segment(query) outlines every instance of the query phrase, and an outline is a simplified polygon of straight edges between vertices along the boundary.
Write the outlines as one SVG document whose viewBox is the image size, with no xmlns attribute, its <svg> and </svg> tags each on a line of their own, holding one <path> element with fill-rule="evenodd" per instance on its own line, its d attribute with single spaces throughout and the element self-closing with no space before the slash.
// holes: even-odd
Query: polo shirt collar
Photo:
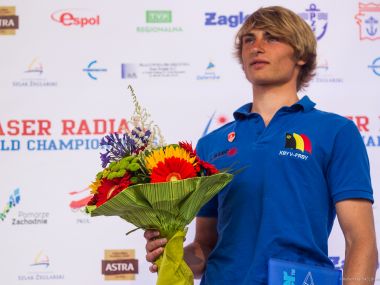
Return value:
<svg viewBox="0 0 380 285">
<path fill-rule="evenodd" d="M 316 104 L 312 101 L 310 99 L 308 96 L 305 96 L 302 98 L 296 103 L 289 107 L 283 107 L 284 111 L 288 111 L 289 112 L 303 110 L 304 112 L 308 112 L 312 110 Z M 251 113 L 252 105 L 252 103 L 248 103 L 242 106 L 233 113 L 235 120 L 239 120 L 250 117 L 256 116 L 259 114 L 255 113 Z"/>
</svg>

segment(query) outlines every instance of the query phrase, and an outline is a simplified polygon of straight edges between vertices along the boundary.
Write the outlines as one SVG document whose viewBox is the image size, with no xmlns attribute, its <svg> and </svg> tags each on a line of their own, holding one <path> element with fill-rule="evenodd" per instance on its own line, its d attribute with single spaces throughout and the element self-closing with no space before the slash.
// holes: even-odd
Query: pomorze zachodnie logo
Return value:
<svg viewBox="0 0 380 285">
<path fill-rule="evenodd" d="M 66 27 L 78 27 L 83 28 L 89 26 L 100 26 L 100 15 L 86 9 L 67 9 L 65 10 L 60 10 L 56 11 L 51 14 L 51 18 L 52 20 L 61 24 Z"/>
<path fill-rule="evenodd" d="M 310 4 L 310 5 L 306 10 L 305 8 L 305 12 L 299 13 L 299 16 L 303 18 L 310 26 L 316 37 L 318 41 L 319 40 L 325 35 L 327 30 L 328 24 L 328 14 L 324 12 L 323 12 L 318 8 L 316 4 Z"/>
<path fill-rule="evenodd" d="M 0 213 L 0 220 L 3 221 L 6 219 L 7 215 L 10 211 L 13 208 L 20 203 L 21 198 L 20 193 L 20 189 L 18 188 L 14 190 L 13 190 L 10 195 L 7 202 Z"/>
<path fill-rule="evenodd" d="M 227 26 L 231 28 L 234 28 L 244 23 L 244 21 L 250 16 L 247 14 L 243 14 L 245 13 L 241 11 L 236 14 L 226 15 L 220 14 L 220 15 L 215 12 L 205 12 L 205 20 L 204 25 L 207 26 Z"/>
<path fill-rule="evenodd" d="M 100 72 L 107 72 L 107 69 L 105 68 L 98 68 L 93 65 L 97 64 L 97 60 L 93 60 L 95 61 L 91 61 L 88 65 L 87 68 L 84 68 L 83 71 L 87 73 L 88 77 L 92 79 L 93 80 L 97 80 L 98 78 L 94 75 Z"/>
<path fill-rule="evenodd" d="M 377 57 L 377 58 L 373 60 L 372 64 L 367 67 L 372 70 L 375 75 L 380 76 L 380 57 Z"/>
<path fill-rule="evenodd" d="M 1 7 L 0 8 L 0 36 L 3 35 L 15 35 L 16 31 L 19 27 L 19 16 L 16 15 L 16 8 L 13 6 L 5 6 Z"/>
<path fill-rule="evenodd" d="M 359 3 L 359 10 L 355 17 L 356 22 L 359 26 L 359 36 L 360 40 L 380 40 L 380 4 L 372 3 L 365 4 L 367 3 Z"/>
</svg>

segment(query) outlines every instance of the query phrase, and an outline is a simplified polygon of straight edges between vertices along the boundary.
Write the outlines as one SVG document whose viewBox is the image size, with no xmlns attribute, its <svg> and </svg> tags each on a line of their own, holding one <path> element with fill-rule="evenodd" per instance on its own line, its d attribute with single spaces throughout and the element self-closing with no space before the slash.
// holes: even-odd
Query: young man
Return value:
<svg viewBox="0 0 380 285">
<path fill-rule="evenodd" d="M 369 163 L 365 148 L 358 130 L 352 122 L 340 116 L 315 109 L 315 104 L 306 96 L 299 100 L 296 92 L 308 85 L 316 66 L 316 40 L 309 26 L 298 16 L 290 10 L 280 7 L 260 8 L 249 17 L 239 31 L 236 38 L 236 50 L 247 79 L 252 85 L 254 102 L 243 106 L 234 113 L 235 120 L 200 139 L 197 148 L 198 155 L 220 168 L 231 167 L 241 170 L 230 184 L 202 208 L 196 220 L 196 233 L 194 241 L 185 248 L 185 259 L 197 278 L 202 277 L 201 285 L 237 285 L 268 284 L 268 262 L 270 257 L 304 264 L 334 268 L 328 257 L 328 238 L 336 214 L 345 237 L 346 251 L 343 284 L 373 284 L 377 265 L 377 251 L 372 208 L 373 196 L 369 174 Z M 159 233 L 148 230 L 145 234 L 147 241 L 147 260 L 152 263 L 162 253 L 166 240 L 158 238 Z M 151 272 L 157 271 L 157 266 L 151 265 Z"/>
</svg>

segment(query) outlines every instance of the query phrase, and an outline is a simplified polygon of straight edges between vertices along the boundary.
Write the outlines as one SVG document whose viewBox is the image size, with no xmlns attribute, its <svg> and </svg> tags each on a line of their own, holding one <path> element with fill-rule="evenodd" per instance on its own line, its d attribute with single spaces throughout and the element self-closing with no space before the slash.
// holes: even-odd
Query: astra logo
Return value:
<svg viewBox="0 0 380 285">
<path fill-rule="evenodd" d="M 220 26 L 226 25 L 232 28 L 236 27 L 244 22 L 249 15 L 244 15 L 243 11 L 238 13 L 239 14 L 227 15 L 219 15 L 215 12 L 206 12 L 205 15 L 205 23 L 203 23 L 207 26 L 209 26 L 222 25 Z"/>
<path fill-rule="evenodd" d="M 51 19 L 67 27 L 72 26 L 78 26 L 82 28 L 86 27 L 87 26 L 99 26 L 100 24 L 100 16 L 98 15 L 93 15 L 93 13 L 89 14 L 88 11 L 87 11 L 80 9 L 72 9 L 70 10 L 62 10 L 56 11 L 51 14 Z"/>
<path fill-rule="evenodd" d="M 138 261 L 135 257 L 135 252 L 134 248 L 129 250 L 105 250 L 104 256 L 104 260 L 102 260 L 102 272 L 105 280 L 135 280 L 135 275 L 139 273 L 138 266 Z"/>
<path fill-rule="evenodd" d="M 19 27 L 19 18 L 16 14 L 16 8 L 13 6 L 8 6 L 4 7 L 0 7 L 0 35 L 15 35 L 16 31 Z"/>
</svg>

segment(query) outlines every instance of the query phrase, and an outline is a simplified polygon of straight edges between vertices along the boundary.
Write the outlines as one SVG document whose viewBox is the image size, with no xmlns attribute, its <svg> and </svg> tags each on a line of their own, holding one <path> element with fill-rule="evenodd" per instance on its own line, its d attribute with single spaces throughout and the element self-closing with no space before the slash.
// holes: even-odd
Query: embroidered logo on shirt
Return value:
<svg viewBox="0 0 380 285">
<path fill-rule="evenodd" d="M 215 161 L 213 160 L 218 159 L 225 156 L 235 156 L 237 153 L 238 149 L 235 147 L 228 149 L 217 152 L 212 156 L 211 161 Z"/>
<path fill-rule="evenodd" d="M 287 156 L 299 159 L 306 160 L 310 157 L 309 156 L 308 154 L 312 154 L 312 145 L 311 141 L 308 136 L 304 134 L 290 133 L 286 133 L 285 138 L 285 144 L 284 148 L 287 149 L 293 150 L 295 151 L 280 150 L 279 155 L 282 156 Z"/>
<path fill-rule="evenodd" d="M 236 133 L 234 132 L 230 132 L 228 135 L 228 140 L 229 142 L 233 142 L 236 136 Z"/>
<path fill-rule="evenodd" d="M 299 151 L 305 152 L 312 153 L 312 145 L 310 139 L 304 134 L 299 134 L 295 133 L 291 134 L 290 133 L 286 133 L 286 135 L 285 148 L 294 149 L 301 150 Z"/>
</svg>

